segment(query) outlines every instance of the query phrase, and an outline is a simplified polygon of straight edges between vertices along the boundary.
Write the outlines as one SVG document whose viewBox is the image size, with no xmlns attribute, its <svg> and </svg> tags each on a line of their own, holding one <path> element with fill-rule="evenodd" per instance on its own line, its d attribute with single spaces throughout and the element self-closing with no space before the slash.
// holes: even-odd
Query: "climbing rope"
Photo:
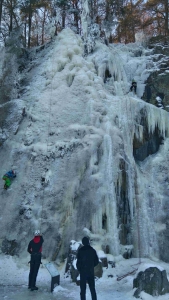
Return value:
<svg viewBox="0 0 169 300">
<path fill-rule="evenodd" d="M 137 220 L 137 225 L 138 241 L 138 251 L 139 263 L 141 263 L 141 256 L 140 241 L 140 225 L 139 227 L 140 216 L 139 211 L 140 211 L 139 207 L 138 194 L 139 196 L 138 187 L 138 178 L 137 173 L 136 171 L 135 178 L 136 186 L 135 190 L 136 198 L 136 204 L 137 218 L 136 216 Z"/>
<path fill-rule="evenodd" d="M 138 254 L 139 262 L 136 264 L 135 265 L 141 264 L 141 257 L 140 240 L 140 233 L 139 218 L 140 220 L 139 211 L 138 194 L 138 186 L 137 182 L 138 178 L 137 176 L 137 172 L 136 171 L 135 182 L 135 186 L 136 204 L 136 219 L 137 225 L 138 243 Z M 130 118 L 132 118 L 132 109 L 131 100 L 128 94 L 129 94 L 129 92 L 125 93 L 123 88 L 121 87 L 122 90 L 124 95 L 127 99 L 126 100 L 128 101 L 124 101 L 124 103 L 126 110 L 126 114 L 129 110 L 130 114 Z M 134 275 L 138 269 L 139 268 L 133 268 L 134 265 L 132 265 L 133 270 L 128 272 L 125 274 L 117 277 L 117 281 L 119 281 L 126 277 L 130 275 Z M 129 128 L 128 136 L 129 134 L 130 142 L 132 142 L 132 134 Z M 121 58 L 118 52 L 115 50 L 116 55 L 119 57 L 119 62 L 121 62 Z M 125 74 L 123 74 L 123 77 L 125 77 Z M 120 108 L 120 114 L 122 110 Z M 121 125 L 123 125 L 123 122 L 121 122 Z M 127 128 L 123 126 L 123 129 Z M 121 102 L 123 101 L 118 101 Z M 120 106 L 120 103 L 119 104 Z"/>
<path fill-rule="evenodd" d="M 127 273 L 121 276 L 119 276 L 117 277 L 117 281 L 119 281 L 126 277 L 130 275 L 134 275 L 138 269 L 139 268 L 135 269 L 134 270 Z"/>
<path fill-rule="evenodd" d="M 47 147 L 46 158 L 49 152 L 49 139 L 51 124 L 51 105 L 52 101 L 53 89 L 53 79 L 52 77 L 51 84 L 50 97 L 49 101 L 49 105 L 48 120 L 47 136 Z M 40 221 L 40 227 L 39 229 L 42 234 L 42 216 L 43 212 L 44 198 L 44 190 L 45 190 L 43 186 L 42 202 L 41 210 Z M 53 67 L 53 63 L 54 61 L 52 56 L 51 63 Z"/>
<path fill-rule="evenodd" d="M 137 216 L 136 214 L 137 225 L 138 241 L 138 254 L 139 262 L 136 264 L 134 264 L 137 265 L 141 264 L 141 255 L 140 238 L 140 234 L 139 217 L 139 211 L 138 196 L 139 192 L 138 194 L 138 186 L 137 182 L 138 178 L 137 175 L 137 171 L 135 174 L 135 183 L 136 181 L 135 188 L 136 202 L 136 206 Z M 134 268 L 134 270 L 127 273 L 121 276 L 119 276 L 117 277 L 117 281 L 119 281 L 124 278 L 130 275 L 134 275 L 138 269 L 139 268 Z M 133 268 L 134 265 L 132 265 L 131 267 Z"/>
<path fill-rule="evenodd" d="M 27 284 L 0 284 L 1 287 L 17 287 L 26 286 L 27 288 Z"/>
</svg>

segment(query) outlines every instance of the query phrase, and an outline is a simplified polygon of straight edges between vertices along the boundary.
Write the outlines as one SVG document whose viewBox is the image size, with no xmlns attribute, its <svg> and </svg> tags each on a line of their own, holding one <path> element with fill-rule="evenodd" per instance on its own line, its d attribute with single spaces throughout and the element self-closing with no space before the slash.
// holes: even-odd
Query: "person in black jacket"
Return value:
<svg viewBox="0 0 169 300">
<path fill-rule="evenodd" d="M 132 83 L 132 84 L 130 88 L 130 91 L 133 91 L 133 88 L 136 95 L 137 86 L 137 83 L 133 78 Z"/>
<path fill-rule="evenodd" d="M 82 300 L 86 300 L 86 283 L 88 282 L 92 298 L 92 300 L 97 300 L 97 297 L 95 289 L 94 269 L 94 268 L 99 262 L 99 260 L 96 252 L 94 248 L 91 247 L 89 243 L 89 239 L 86 237 L 85 236 L 82 240 L 82 244 L 85 245 L 79 249 L 78 252 L 77 257 L 77 261 L 76 265 L 78 270 L 80 273 L 80 285 L 81 293 L 80 291 L 81 299 Z"/>
<path fill-rule="evenodd" d="M 39 268 L 41 263 L 41 259 L 42 245 L 44 241 L 42 236 L 40 235 L 40 231 L 38 230 L 36 230 L 34 235 L 35 235 L 34 237 L 29 243 L 27 250 L 31 255 L 30 265 L 29 282 L 28 288 L 32 289 L 31 290 L 31 291 L 38 290 L 38 287 L 36 287 L 36 280 Z"/>
</svg>

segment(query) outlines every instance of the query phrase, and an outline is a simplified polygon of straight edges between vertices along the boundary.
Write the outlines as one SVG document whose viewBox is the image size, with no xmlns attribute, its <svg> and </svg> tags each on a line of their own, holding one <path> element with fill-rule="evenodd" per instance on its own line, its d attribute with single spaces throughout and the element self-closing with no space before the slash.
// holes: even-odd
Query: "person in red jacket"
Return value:
<svg viewBox="0 0 169 300">
<path fill-rule="evenodd" d="M 42 245 L 44 241 L 43 237 L 41 235 L 39 230 L 36 230 L 34 234 L 35 235 L 34 237 L 29 243 L 27 250 L 31 255 L 30 265 L 29 282 L 28 288 L 32 290 L 30 291 L 38 290 L 38 287 L 36 287 L 36 280 L 38 273 L 39 268 L 41 263 L 41 259 Z"/>
<path fill-rule="evenodd" d="M 84 237 L 82 240 L 83 247 L 79 248 L 77 255 L 77 261 L 76 266 L 80 274 L 80 285 L 81 293 L 80 291 L 81 300 L 86 300 L 86 283 L 88 282 L 92 298 L 92 300 L 97 300 L 97 297 L 95 287 L 94 271 L 94 267 L 99 263 L 99 260 L 95 249 L 90 246 L 88 237 Z"/>
</svg>

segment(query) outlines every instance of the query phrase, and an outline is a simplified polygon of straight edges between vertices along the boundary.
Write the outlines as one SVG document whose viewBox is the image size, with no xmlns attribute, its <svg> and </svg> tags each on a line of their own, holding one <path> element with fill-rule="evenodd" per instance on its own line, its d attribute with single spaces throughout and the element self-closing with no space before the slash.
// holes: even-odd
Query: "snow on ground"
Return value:
<svg viewBox="0 0 169 300">
<path fill-rule="evenodd" d="M 15 300 L 27 300 L 31 299 L 36 300 L 50 300 L 54 299 L 61 300 L 75 300 L 80 299 L 80 287 L 71 282 L 70 278 L 65 278 L 64 275 L 65 264 L 58 268 L 61 276 L 60 286 L 56 286 L 53 293 L 50 292 L 50 275 L 44 266 L 44 259 L 38 274 L 37 283 L 39 290 L 31 292 L 27 287 L 29 267 L 25 259 L 20 261 L 19 258 L 4 255 L 0 255 L 0 299 Z M 122 259 L 116 263 L 116 267 L 114 269 L 109 265 L 108 269 L 103 268 L 103 277 L 96 280 L 96 288 L 98 300 L 108 300 L 112 299 L 117 300 L 131 300 L 136 299 L 132 296 L 134 292 L 133 287 L 133 280 L 136 275 L 130 275 L 119 281 L 117 281 L 117 277 L 126 274 L 131 271 L 138 268 L 138 272 L 151 266 L 155 266 L 161 269 L 165 269 L 169 276 L 169 265 L 160 261 L 152 261 L 149 259 L 141 259 L 141 264 L 138 264 L 138 258 L 134 258 L 128 260 Z M 150 300 L 154 298 L 142 291 L 141 296 L 141 300 Z M 155 297 L 158 300 L 169 300 L 169 293 L 163 296 Z M 89 288 L 87 288 L 86 300 L 91 299 Z M 114 277 L 107 277 L 111 275 Z"/>
</svg>

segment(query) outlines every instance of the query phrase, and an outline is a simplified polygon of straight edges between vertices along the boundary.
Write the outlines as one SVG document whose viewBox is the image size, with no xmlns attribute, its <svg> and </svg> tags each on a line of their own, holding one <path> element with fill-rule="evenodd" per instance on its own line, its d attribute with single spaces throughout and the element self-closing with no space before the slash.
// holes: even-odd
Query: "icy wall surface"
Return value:
<svg viewBox="0 0 169 300">
<path fill-rule="evenodd" d="M 80 37 L 76 35 L 70 30 L 63 30 L 60 34 L 51 44 L 49 48 L 45 49 L 34 58 L 35 67 L 25 74 L 29 83 L 22 95 L 22 100 L 26 109 L 26 114 L 16 134 L 12 134 L 0 149 L 1 178 L 4 173 L 12 168 L 16 170 L 17 176 L 8 191 L 3 190 L 3 181 L 0 189 L 1 207 L 0 214 L 1 230 L 0 234 L 1 250 L 14 254 L 25 255 L 26 248 L 34 230 L 40 227 L 45 239 L 43 255 L 54 260 L 58 257 L 64 258 L 67 254 L 70 240 L 80 240 L 86 231 L 97 245 L 101 249 L 115 255 L 123 254 L 125 246 L 134 247 L 134 256 L 155 256 L 167 260 L 167 256 L 163 257 L 169 242 L 166 235 L 168 212 L 168 171 L 169 145 L 168 132 L 169 128 L 168 113 L 144 102 L 140 99 L 144 91 L 144 82 L 149 74 L 148 63 L 151 57 L 144 49 L 137 46 L 107 46 L 97 41 L 95 52 L 87 57 L 83 57 L 83 45 Z M 138 81 L 138 91 L 137 96 L 129 93 L 130 84 L 133 77 Z M 146 147 L 150 144 L 154 134 L 158 135 L 159 139 L 155 140 L 156 148 L 151 156 Z M 138 160 L 133 151 L 145 154 L 144 159 Z"/>
</svg>

